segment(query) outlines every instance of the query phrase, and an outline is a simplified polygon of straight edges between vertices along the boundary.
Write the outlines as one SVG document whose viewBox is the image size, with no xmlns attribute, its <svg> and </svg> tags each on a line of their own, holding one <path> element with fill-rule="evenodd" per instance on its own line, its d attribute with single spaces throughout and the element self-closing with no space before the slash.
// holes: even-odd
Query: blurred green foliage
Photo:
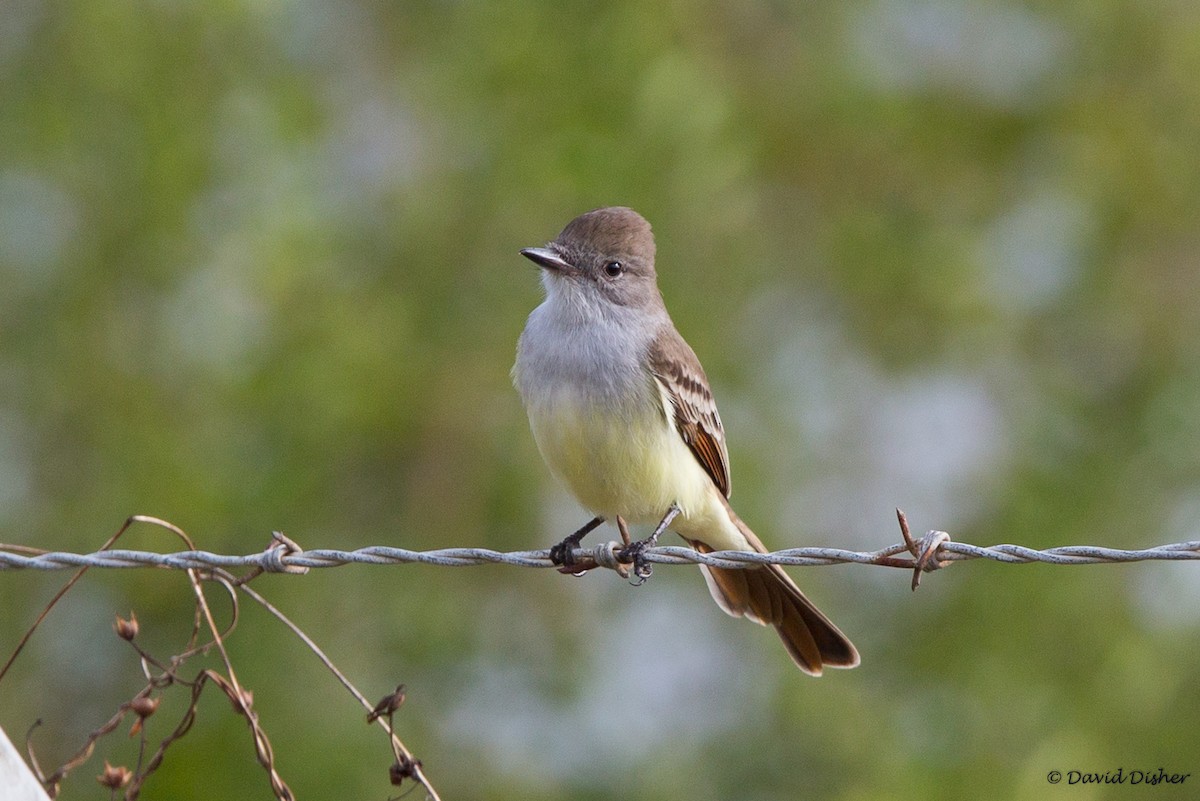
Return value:
<svg viewBox="0 0 1200 801">
<path fill-rule="evenodd" d="M 280 528 L 308 547 L 546 547 L 587 518 L 548 478 L 506 375 L 525 315 L 540 299 L 534 272 L 515 251 L 548 240 L 577 212 L 616 203 L 637 207 L 656 226 L 662 287 L 679 327 L 705 362 L 727 422 L 738 508 L 770 545 L 882 546 L 895 541 L 892 506 L 965 542 L 1139 547 L 1200 537 L 1200 7 L 1186 3 L 864 0 L 845 3 L 212 3 L 7 1 L 0 15 L 0 541 L 92 551 L 132 512 L 169 518 L 210 551 L 256 551 Z M 1048 770 L 1199 772 L 1200 579 L 1190 563 L 1074 568 L 972 564 L 931 576 L 914 596 L 905 575 L 864 567 L 797 571 L 800 582 L 861 646 L 863 667 L 813 682 L 792 671 L 771 634 L 720 615 L 692 570 L 662 570 L 640 591 L 602 574 L 579 580 L 513 568 L 350 568 L 260 579 L 255 585 L 307 630 L 370 696 L 409 685 L 398 728 L 446 799 L 1045 798 Z M 187 636 L 190 592 L 181 574 L 93 571 L 55 612 L 0 689 L 0 725 L 17 741 L 37 716 L 43 765 L 63 759 L 137 687 L 137 664 L 110 632 L 112 615 L 136 609 L 148 644 L 165 656 Z M 386 744 L 297 641 L 258 610 L 248 609 L 230 648 L 288 780 L 301 798 L 386 796 Z M 269 798 L 244 725 L 216 695 L 146 789 L 145 798 Z M 0 651 L 5 655 L 66 575 L 0 574 Z M 91 762 L 67 783 L 63 798 L 93 797 Z M 1074 798 L 1124 797 L 1129 786 L 1069 787 Z M 153 530 L 136 529 L 127 547 L 174 548 Z"/>
</svg>

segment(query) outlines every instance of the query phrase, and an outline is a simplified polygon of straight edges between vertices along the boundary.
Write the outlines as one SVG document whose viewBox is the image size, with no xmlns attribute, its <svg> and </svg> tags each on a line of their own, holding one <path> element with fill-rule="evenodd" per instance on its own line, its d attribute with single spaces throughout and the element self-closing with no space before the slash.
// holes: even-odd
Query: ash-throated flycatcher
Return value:
<svg viewBox="0 0 1200 801">
<path fill-rule="evenodd" d="M 654 240 L 649 223 L 630 208 L 595 209 L 576 218 L 546 247 L 527 248 L 520 252 L 540 266 L 547 299 L 530 314 L 519 343 L 513 377 L 525 405 L 534 437 L 545 462 L 595 518 L 552 550 L 554 561 L 569 564 L 571 551 L 587 533 L 605 520 L 615 520 L 627 545 L 622 552 L 642 578 L 650 572 L 641 553 L 668 525 L 700 552 L 720 550 L 767 551 L 761 542 L 729 505 L 730 473 L 723 429 L 708 382 L 697 357 L 672 324 L 656 282 Z M 774 626 L 798 668 L 818 676 L 824 667 L 855 667 L 860 657 L 851 642 L 808 600 L 782 568 L 773 565 L 746 569 L 701 568 L 713 598 L 726 613 Z M 630 543 L 627 523 L 658 524 L 653 535 L 645 540 Z"/>
</svg>

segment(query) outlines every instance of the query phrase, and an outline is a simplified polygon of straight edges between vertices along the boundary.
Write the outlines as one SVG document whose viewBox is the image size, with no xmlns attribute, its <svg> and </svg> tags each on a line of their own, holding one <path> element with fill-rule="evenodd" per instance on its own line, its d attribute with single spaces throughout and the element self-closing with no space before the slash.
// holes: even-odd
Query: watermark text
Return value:
<svg viewBox="0 0 1200 801">
<path fill-rule="evenodd" d="M 1193 774 L 1189 773 L 1172 773 L 1161 767 L 1156 769 L 1144 770 L 1128 770 L 1124 768 L 1109 771 L 1091 772 L 1076 770 L 1061 771 L 1052 769 L 1047 775 L 1047 783 L 1072 785 L 1093 784 L 1116 784 L 1149 786 L 1168 785 L 1182 785 Z"/>
</svg>

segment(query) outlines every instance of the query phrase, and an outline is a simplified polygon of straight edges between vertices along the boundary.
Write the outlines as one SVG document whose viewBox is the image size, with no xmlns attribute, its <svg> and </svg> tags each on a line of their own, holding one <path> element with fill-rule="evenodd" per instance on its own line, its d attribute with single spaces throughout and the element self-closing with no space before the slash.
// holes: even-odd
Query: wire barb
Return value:
<svg viewBox="0 0 1200 801">
<path fill-rule="evenodd" d="M 284 561 L 284 557 L 303 553 L 303 548 L 296 542 L 279 531 L 272 531 L 272 543 L 264 553 L 263 569 L 267 572 L 278 573 L 304 574 L 308 572 L 308 568 L 303 566 L 291 565 Z"/>
<path fill-rule="evenodd" d="M 931 529 L 918 543 L 912 539 L 906 516 L 902 510 L 897 507 L 896 512 L 904 542 L 913 556 L 914 564 L 911 588 L 914 592 L 919 587 L 922 572 L 929 572 L 946 566 L 951 562 L 937 558 L 938 551 L 943 544 L 952 541 L 948 533 Z"/>
</svg>

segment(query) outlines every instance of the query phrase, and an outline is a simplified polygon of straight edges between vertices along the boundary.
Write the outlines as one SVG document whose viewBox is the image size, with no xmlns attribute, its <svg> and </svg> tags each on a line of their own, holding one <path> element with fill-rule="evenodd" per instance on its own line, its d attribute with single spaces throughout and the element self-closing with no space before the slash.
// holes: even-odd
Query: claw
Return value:
<svg viewBox="0 0 1200 801">
<path fill-rule="evenodd" d="M 575 547 L 579 544 L 578 540 L 572 542 L 569 537 L 563 541 L 554 545 L 550 548 L 549 555 L 551 562 L 556 565 L 568 567 L 574 564 L 575 559 L 573 553 Z"/>
<path fill-rule="evenodd" d="M 662 534 L 681 511 L 677 504 L 672 503 L 664 516 L 648 538 L 630 543 L 617 554 L 621 562 L 632 563 L 635 579 L 629 582 L 634 586 L 641 586 L 652 575 L 653 569 L 645 557 L 645 550 L 656 545 L 658 537 Z"/>
<path fill-rule="evenodd" d="M 631 563 L 634 579 L 629 580 L 632 586 L 641 586 L 652 575 L 653 569 L 652 565 L 647 562 L 644 551 L 653 544 L 649 539 L 634 542 L 619 552 L 618 557 L 623 562 Z"/>
<path fill-rule="evenodd" d="M 591 531 L 605 521 L 603 517 L 595 517 L 575 532 L 550 548 L 549 557 L 552 563 L 561 567 L 570 568 L 575 562 L 573 550 L 578 547 L 583 538 Z M 561 572 L 573 572 L 568 569 Z"/>
</svg>

